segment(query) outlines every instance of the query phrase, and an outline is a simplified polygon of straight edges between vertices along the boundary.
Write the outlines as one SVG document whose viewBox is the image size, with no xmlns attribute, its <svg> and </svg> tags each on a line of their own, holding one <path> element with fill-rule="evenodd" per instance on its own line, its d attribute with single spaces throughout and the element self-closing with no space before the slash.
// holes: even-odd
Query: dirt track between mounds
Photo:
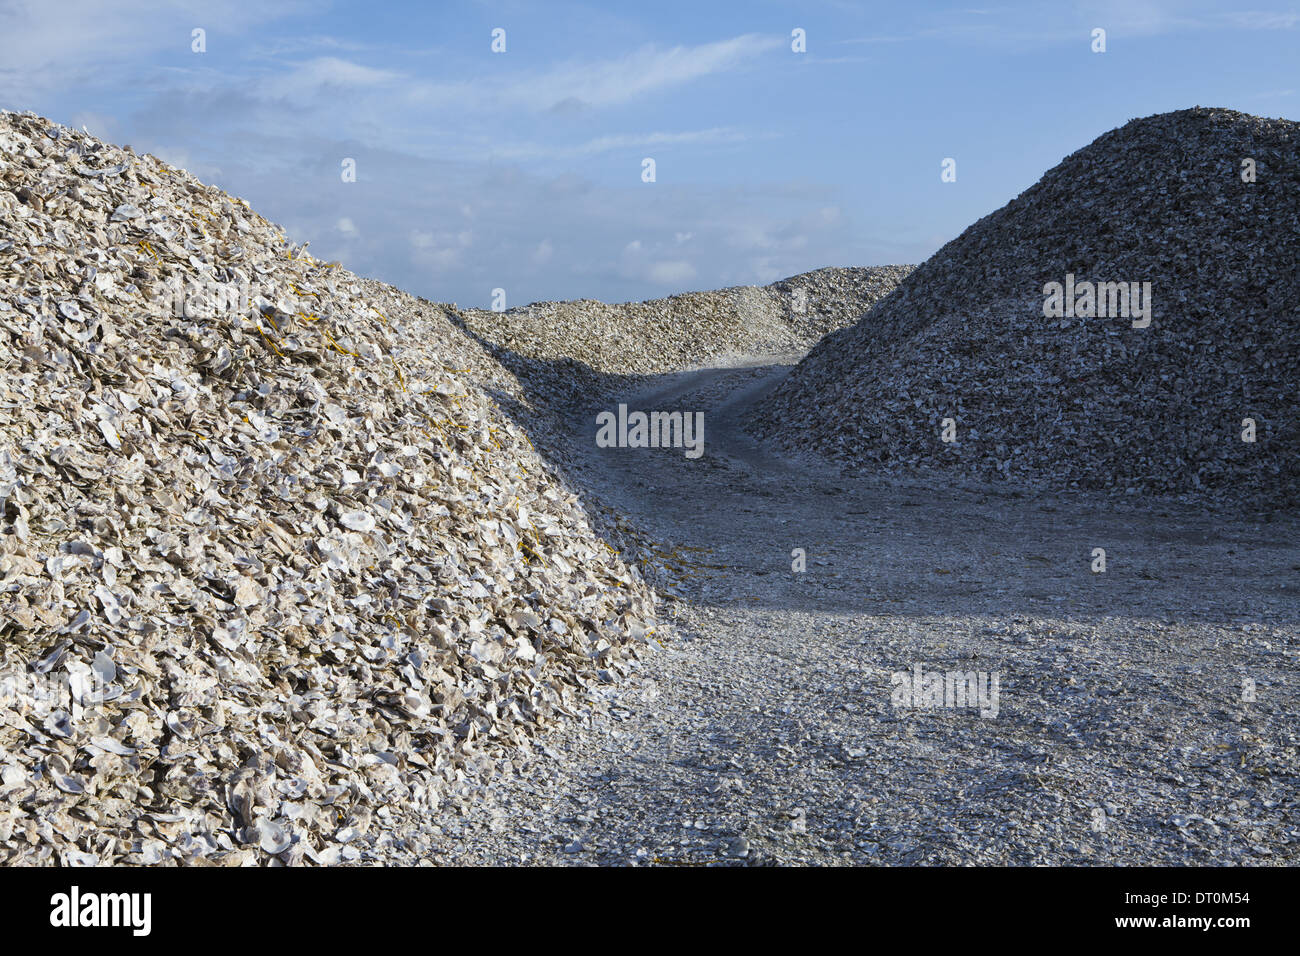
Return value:
<svg viewBox="0 0 1300 956">
<path fill-rule="evenodd" d="M 413 821 L 408 849 L 432 863 L 529 863 L 1256 864 L 1300 861 L 1296 707 L 1300 700 L 1300 538 L 1295 517 L 1247 518 L 1205 514 L 1183 505 L 1126 500 L 1046 499 L 972 488 L 904 487 L 840 477 L 831 469 L 778 456 L 740 431 L 742 413 L 789 369 L 766 360 L 748 367 L 706 369 L 670 377 L 625 400 L 631 409 L 705 411 L 705 454 L 691 461 L 678 449 L 594 449 L 594 412 L 573 420 L 591 494 L 626 515 L 675 567 L 680 597 L 667 603 L 663 641 L 632 678 L 609 687 L 609 707 L 581 724 L 551 731 L 548 758 L 492 786 L 492 798 L 459 818 Z M 986 719 L 972 710 L 905 710 L 891 706 L 891 675 L 918 664 L 929 670 L 977 670 L 1000 675 L 998 713 Z M 807 549 L 806 572 L 791 571 L 794 548 Z M 1090 570 L 1095 547 L 1106 548 L 1107 570 Z"/>
</svg>

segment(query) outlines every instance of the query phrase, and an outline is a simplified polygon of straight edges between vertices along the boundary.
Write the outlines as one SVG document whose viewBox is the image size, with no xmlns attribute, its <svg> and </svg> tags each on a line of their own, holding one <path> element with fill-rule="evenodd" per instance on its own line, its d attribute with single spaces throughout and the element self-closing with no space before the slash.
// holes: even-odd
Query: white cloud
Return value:
<svg viewBox="0 0 1300 956">
<path fill-rule="evenodd" d="M 561 158 L 592 155 L 619 149 L 643 149 L 662 146 L 698 145 L 742 142 L 749 138 L 743 131 L 729 127 L 716 127 L 702 130 L 675 132 L 660 131 L 642 134 L 607 135 L 570 145 L 547 145 L 534 143 L 512 144 L 491 149 L 491 156 L 504 159 Z"/>
<path fill-rule="evenodd" d="M 731 71 L 763 53 L 785 45 L 782 37 L 747 34 L 725 40 L 693 46 L 676 46 L 668 49 L 646 46 L 620 57 L 594 61 L 575 60 L 544 71 L 499 79 L 479 77 L 472 81 L 412 83 L 407 97 L 411 103 L 476 111 L 486 106 L 523 108 L 535 112 L 608 107 L 676 87 L 706 76 Z"/>
<path fill-rule="evenodd" d="M 697 273 L 695 268 L 690 263 L 683 260 L 658 261 L 652 265 L 647 272 L 647 278 L 654 282 L 666 285 L 676 285 L 690 280 L 696 277 Z"/>
<path fill-rule="evenodd" d="M 836 41 L 845 44 L 878 44 L 904 42 L 908 38 L 901 36 L 864 36 L 866 37 L 850 38 Z"/>
<path fill-rule="evenodd" d="M 309 103 L 341 93 L 375 89 L 399 83 L 402 79 L 399 74 L 386 70 L 372 68 L 336 57 L 319 57 L 314 59 L 294 64 L 291 69 L 260 84 L 261 93 L 299 103 Z"/>
<path fill-rule="evenodd" d="M 1300 14 L 1293 12 L 1282 13 L 1253 11 L 1236 11 L 1226 15 L 1229 21 L 1243 29 L 1257 29 L 1266 30 L 1289 29 L 1300 23 Z"/>
<path fill-rule="evenodd" d="M 784 45 L 784 38 L 746 34 L 726 40 L 694 46 L 676 46 L 664 51 L 649 45 L 623 57 L 590 63 L 574 62 L 512 84 L 504 92 L 506 99 L 540 110 L 549 110 L 563 103 L 602 107 L 625 102 L 636 97 L 678 86 L 707 75 L 728 71 L 765 52 Z"/>
<path fill-rule="evenodd" d="M 770 257 L 761 257 L 750 261 L 750 276 L 746 279 L 753 284 L 768 284 L 784 277 L 781 268 L 776 265 L 777 260 Z"/>
<path fill-rule="evenodd" d="M 853 241 L 850 225 L 840 198 L 831 190 L 799 185 L 732 186 L 659 184 L 652 202 L 628 202 L 628 186 L 591 181 L 572 174 L 568 179 L 547 176 L 524 167 L 504 175 L 501 166 L 444 161 L 393 151 L 378 151 L 366 159 L 365 212 L 385 228 L 361 231 L 354 210 L 322 201 L 320 181 L 301 172 L 312 165 L 309 157 L 342 155 L 343 144 L 319 139 L 292 140 L 263 134 L 239 140 L 239 151 L 231 155 L 227 178 L 260 214 L 287 224 L 293 241 L 313 240 L 313 254 L 431 299 L 486 307 L 493 287 L 507 287 L 511 303 L 589 297 L 611 302 L 652 297 L 691 288 L 712 288 L 756 282 L 751 262 L 761 258 L 770 279 L 825 265 L 878 261 Z M 339 218 L 352 217 L 358 235 L 339 231 Z M 746 236 L 754 245 L 738 247 L 729 239 Z M 331 186 L 351 198 L 353 187 Z M 320 160 L 319 169 L 333 176 L 332 167 Z M 562 223 L 562 238 L 552 230 Z"/>
<path fill-rule="evenodd" d="M 191 29 L 201 27 L 208 31 L 209 51 L 221 36 L 241 33 L 254 26 L 303 7 L 301 0 L 260 0 L 254 5 L 233 0 L 187 3 L 170 0 L 138 0 L 128 8 L 95 0 L 8 0 L 0 5 L 0 100 L 7 97 L 18 103 L 30 102 L 39 92 L 62 88 L 77 88 L 93 77 L 95 84 L 104 84 L 108 66 L 139 74 L 139 64 L 152 55 L 178 49 L 193 57 L 197 69 L 206 54 L 190 54 Z"/>
<path fill-rule="evenodd" d="M 735 247 L 741 249 L 767 249 L 772 247 L 776 244 L 765 224 L 751 221 L 743 221 L 735 224 L 729 231 L 728 242 Z"/>
<path fill-rule="evenodd" d="M 427 269 L 436 273 L 447 272 L 463 268 L 464 264 L 460 249 L 450 248 L 429 248 L 413 252 L 411 256 L 412 263 L 422 270 Z"/>
</svg>

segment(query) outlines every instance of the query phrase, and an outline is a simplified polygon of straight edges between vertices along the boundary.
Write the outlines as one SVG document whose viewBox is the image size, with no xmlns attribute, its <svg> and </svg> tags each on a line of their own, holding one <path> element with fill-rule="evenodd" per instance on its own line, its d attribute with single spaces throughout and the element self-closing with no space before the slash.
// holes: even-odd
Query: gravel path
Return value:
<svg viewBox="0 0 1300 956">
<path fill-rule="evenodd" d="M 816 465 L 777 456 L 742 433 L 736 422 L 786 374 L 794 355 L 681 374 L 626 399 L 631 409 L 706 411 L 705 455 L 693 461 L 674 449 L 594 449 L 590 414 L 574 421 L 592 492 L 656 542 L 676 578 L 659 649 L 645 658 L 632 678 L 608 687 L 606 706 L 549 734 L 546 755 L 491 785 L 488 800 L 411 823 L 406 851 L 432 863 L 646 864 L 1295 863 L 1300 856 L 1295 706 L 1300 697 L 1300 539 L 1294 518 L 1245 519 L 1138 500 L 1033 497 L 971 486 L 936 488 L 847 479 Z M 903 709 L 891 705 L 891 675 L 920 665 L 927 671 L 976 670 L 1000 676 L 996 717 L 968 709 Z M 806 549 L 806 572 L 791 571 L 794 548 Z M 1106 572 L 1091 571 L 1096 547 L 1106 549 Z"/>
</svg>

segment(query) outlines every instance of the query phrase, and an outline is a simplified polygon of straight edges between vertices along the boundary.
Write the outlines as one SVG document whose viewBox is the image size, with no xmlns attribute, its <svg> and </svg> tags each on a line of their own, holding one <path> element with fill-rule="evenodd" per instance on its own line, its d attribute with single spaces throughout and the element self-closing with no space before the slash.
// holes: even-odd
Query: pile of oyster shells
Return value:
<svg viewBox="0 0 1300 956">
<path fill-rule="evenodd" d="M 1196 108 L 1134 120 L 1066 158 L 1031 188 L 945 245 L 855 326 L 825 338 L 751 419 L 757 432 L 841 461 L 856 473 L 1169 496 L 1261 507 L 1290 507 L 1300 492 L 1300 432 L 1296 389 L 1300 371 L 1300 124 L 1217 109 Z M 1120 316 L 1045 315 L 1048 283 L 1066 284 L 1068 275 L 1087 283 L 1150 283 L 1151 324 Z"/>
<path fill-rule="evenodd" d="M 606 375 L 648 375 L 694 368 L 732 355 L 770 355 L 805 351 L 829 332 L 848 326 L 894 289 L 913 268 L 909 265 L 855 268 L 828 267 L 761 286 L 747 286 L 688 293 L 642 302 L 609 304 L 593 300 L 535 303 L 498 312 L 465 308 L 459 312 L 466 328 L 479 339 L 521 358 L 542 362 L 572 364 Z"/>
<path fill-rule="evenodd" d="M 0 112 L 0 863 L 329 863 L 383 859 L 390 808 L 446 807 L 530 748 L 539 728 L 580 708 L 593 684 L 615 680 L 654 627 L 652 591 L 591 528 L 588 516 L 486 389 L 519 393 L 518 383 L 442 309 L 315 259 L 241 202 L 148 155 L 137 155 L 28 113 Z"/>
</svg>

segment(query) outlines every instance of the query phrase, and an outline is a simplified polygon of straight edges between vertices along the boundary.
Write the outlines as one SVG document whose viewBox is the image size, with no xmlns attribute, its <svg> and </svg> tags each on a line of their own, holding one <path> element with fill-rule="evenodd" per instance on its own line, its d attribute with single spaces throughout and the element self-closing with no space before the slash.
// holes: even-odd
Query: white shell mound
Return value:
<svg viewBox="0 0 1300 956">
<path fill-rule="evenodd" d="M 172 167 L 26 113 L 0 112 L 0 720 L 0 863 L 339 862 L 384 860 L 384 807 L 435 808 L 449 799 L 472 799 L 476 785 L 555 715 L 574 713 L 599 672 L 622 671 L 653 625 L 653 594 L 591 528 L 581 505 L 537 456 L 523 431 L 488 399 L 483 384 L 512 391 L 512 377 L 434 306 L 312 258 L 244 204 Z"/>
</svg>

